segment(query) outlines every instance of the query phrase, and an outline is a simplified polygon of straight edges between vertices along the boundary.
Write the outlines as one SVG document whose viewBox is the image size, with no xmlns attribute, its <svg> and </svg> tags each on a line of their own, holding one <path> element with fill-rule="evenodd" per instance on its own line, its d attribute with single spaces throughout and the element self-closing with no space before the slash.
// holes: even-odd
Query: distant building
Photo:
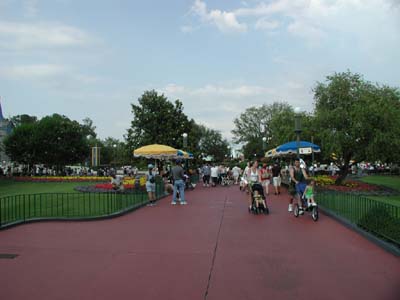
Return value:
<svg viewBox="0 0 400 300">
<path fill-rule="evenodd" d="M 8 120 L 4 118 L 2 111 L 1 102 L 0 105 L 0 163 L 7 162 L 11 161 L 10 160 L 9 157 L 5 154 L 4 149 L 3 141 L 5 137 L 11 133 L 13 128 L 12 123 Z"/>
</svg>

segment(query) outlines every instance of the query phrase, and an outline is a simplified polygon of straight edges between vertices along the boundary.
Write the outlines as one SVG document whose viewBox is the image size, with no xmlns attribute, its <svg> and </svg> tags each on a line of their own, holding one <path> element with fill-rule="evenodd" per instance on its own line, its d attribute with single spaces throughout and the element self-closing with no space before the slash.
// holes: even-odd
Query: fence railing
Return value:
<svg viewBox="0 0 400 300">
<path fill-rule="evenodd" d="M 356 195 L 343 193 L 339 193 L 332 191 L 320 191 L 317 196 L 317 201 L 320 206 L 346 219 L 355 225 L 361 228 L 385 239 L 399 246 L 400 246 L 400 207 L 364 197 Z"/>
<path fill-rule="evenodd" d="M 90 219 L 118 215 L 141 206 L 148 202 L 148 197 L 146 191 L 141 190 L 127 193 L 120 192 L 98 193 L 53 193 L 25 194 L 9 196 L 0 198 L 0 229 L 34 220 L 61 220 Z M 156 183 L 156 198 L 159 199 L 164 195 L 164 185 L 160 183 Z"/>
</svg>

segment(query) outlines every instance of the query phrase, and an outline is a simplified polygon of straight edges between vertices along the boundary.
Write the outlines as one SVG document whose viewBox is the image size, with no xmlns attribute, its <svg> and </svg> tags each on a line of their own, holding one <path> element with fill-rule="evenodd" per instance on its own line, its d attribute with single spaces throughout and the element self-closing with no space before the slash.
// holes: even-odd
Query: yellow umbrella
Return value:
<svg viewBox="0 0 400 300">
<path fill-rule="evenodd" d="M 172 147 L 165 145 L 157 144 L 153 144 L 151 145 L 147 145 L 139 148 L 133 151 L 134 156 L 137 157 L 153 158 L 158 159 L 165 159 L 174 158 L 177 156 L 177 152 L 178 150 Z"/>
</svg>

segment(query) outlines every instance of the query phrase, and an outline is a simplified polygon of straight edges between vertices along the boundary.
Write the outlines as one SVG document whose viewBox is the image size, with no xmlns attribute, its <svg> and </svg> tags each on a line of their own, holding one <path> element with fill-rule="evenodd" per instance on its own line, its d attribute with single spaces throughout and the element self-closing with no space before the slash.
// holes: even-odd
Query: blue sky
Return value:
<svg viewBox="0 0 400 300">
<path fill-rule="evenodd" d="M 220 131 L 229 140 L 234 119 L 248 107 L 282 101 L 311 112 L 313 106 L 312 89 L 318 81 L 324 81 L 327 75 L 348 70 L 362 74 L 366 80 L 400 88 L 400 0 L 267 0 L 263 1 L 159 0 L 136 1 L 120 0 L 0 0 L 0 96 L 5 117 L 21 114 L 28 114 L 41 117 L 54 113 L 62 114 L 80 122 L 87 116 L 93 120 L 100 138 L 112 137 L 122 139 L 132 119 L 130 103 L 135 103 L 145 90 L 155 89 L 172 100 L 179 99 L 183 102 L 186 114 L 200 123 Z"/>
</svg>

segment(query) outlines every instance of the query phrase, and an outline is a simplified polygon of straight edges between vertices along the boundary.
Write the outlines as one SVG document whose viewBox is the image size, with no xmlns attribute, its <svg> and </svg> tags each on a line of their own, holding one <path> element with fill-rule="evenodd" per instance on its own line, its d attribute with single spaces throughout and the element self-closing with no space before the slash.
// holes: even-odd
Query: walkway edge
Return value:
<svg viewBox="0 0 400 300">
<path fill-rule="evenodd" d="M 361 235 L 367 239 L 385 250 L 398 257 L 400 257 L 400 249 L 394 245 L 381 239 L 380 239 L 374 235 L 366 231 L 337 214 L 331 211 L 320 206 L 319 205 L 319 209 L 325 214 L 331 217 L 337 221 L 341 223 L 348 228 L 351 229 Z"/>
</svg>

